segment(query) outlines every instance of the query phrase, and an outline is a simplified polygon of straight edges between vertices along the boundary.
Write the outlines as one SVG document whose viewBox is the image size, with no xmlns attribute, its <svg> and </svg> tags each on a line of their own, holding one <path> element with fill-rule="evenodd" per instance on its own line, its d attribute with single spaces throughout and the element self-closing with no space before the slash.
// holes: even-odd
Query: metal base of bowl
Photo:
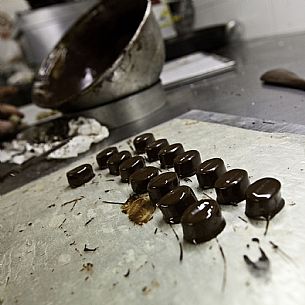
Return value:
<svg viewBox="0 0 305 305">
<path fill-rule="evenodd" d="M 143 118 L 162 107 L 166 101 L 166 96 L 164 90 L 159 80 L 159 82 L 150 87 L 146 89 L 124 98 L 116 101 L 93 108 L 76 113 L 77 115 L 81 115 L 87 117 L 91 117 L 96 119 L 110 128 L 119 127 Z"/>
</svg>

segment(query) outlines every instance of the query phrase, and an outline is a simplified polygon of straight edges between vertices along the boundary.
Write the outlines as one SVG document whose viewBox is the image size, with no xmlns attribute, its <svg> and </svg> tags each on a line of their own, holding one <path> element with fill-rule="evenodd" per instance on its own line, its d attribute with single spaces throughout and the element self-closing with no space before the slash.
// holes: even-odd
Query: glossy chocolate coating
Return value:
<svg viewBox="0 0 305 305">
<path fill-rule="evenodd" d="M 174 167 L 177 174 L 180 178 L 190 177 L 191 176 L 195 174 L 196 168 L 200 165 L 201 161 L 200 153 L 196 150 L 189 150 L 175 157 L 174 162 Z"/>
<path fill-rule="evenodd" d="M 93 171 L 92 166 L 89 164 L 83 164 L 67 172 L 66 174 L 68 181 L 69 185 L 73 188 L 74 188 L 78 187 L 91 180 L 95 175 Z"/>
<path fill-rule="evenodd" d="M 172 168 L 174 165 L 174 161 L 175 157 L 179 155 L 184 152 L 184 149 L 181 143 L 176 143 L 165 147 L 159 151 L 159 159 L 161 164 L 161 168 Z"/>
<path fill-rule="evenodd" d="M 167 139 L 160 139 L 150 143 L 146 146 L 146 151 L 147 157 L 149 162 L 153 162 L 159 160 L 159 156 L 158 155 L 161 149 L 165 147 L 169 146 Z"/>
<path fill-rule="evenodd" d="M 121 163 L 128 159 L 132 157 L 130 152 L 125 150 L 114 154 L 108 159 L 107 164 L 107 165 L 109 169 L 109 173 L 113 175 L 119 175 L 119 167 Z"/>
<path fill-rule="evenodd" d="M 145 161 L 143 157 L 139 156 L 134 156 L 122 162 L 119 167 L 119 171 L 121 176 L 121 181 L 124 182 L 129 182 L 129 179 L 131 175 L 132 174 L 145 166 Z"/>
<path fill-rule="evenodd" d="M 107 162 L 110 157 L 115 153 L 118 153 L 118 149 L 115 147 L 110 147 L 106 149 L 105 149 L 97 154 L 96 158 L 98 165 L 100 169 L 106 169 L 107 167 Z"/>
<path fill-rule="evenodd" d="M 226 224 L 225 220 L 222 216 L 220 208 L 217 202 L 211 199 L 203 199 L 194 204 L 186 209 L 181 219 L 181 222 L 183 230 L 184 239 L 189 242 L 195 244 L 208 241 L 214 238 L 221 233 L 224 228 Z"/>
<path fill-rule="evenodd" d="M 250 183 L 249 181 L 248 174 L 245 170 L 239 169 L 233 169 L 223 174 L 223 175 L 215 181 L 215 188 L 217 196 L 217 202 L 220 204 L 235 204 L 240 202 L 245 199 L 245 193 Z"/>
<path fill-rule="evenodd" d="M 145 167 L 140 169 L 135 172 L 130 176 L 129 181 L 133 190 L 136 194 L 142 194 L 147 192 L 147 188 L 148 184 L 154 177 L 158 176 L 159 172 L 158 168 L 152 167 Z"/>
<path fill-rule="evenodd" d="M 168 223 L 179 223 L 183 213 L 189 206 L 197 202 L 197 199 L 193 191 L 190 187 L 186 186 L 179 186 L 174 189 L 161 198 L 159 202 L 158 201 L 158 206 L 163 214 L 164 220 Z"/>
<path fill-rule="evenodd" d="M 179 180 L 177 174 L 172 172 L 168 172 L 166 173 L 160 174 L 160 175 L 152 179 L 149 183 L 147 188 L 149 195 L 150 198 L 153 203 L 157 204 L 162 197 L 179 185 Z"/>
<path fill-rule="evenodd" d="M 138 154 L 142 154 L 145 153 L 146 146 L 150 143 L 155 141 L 154 135 L 151 133 L 146 133 L 141 135 L 140 135 L 136 137 L 133 141 L 133 143 L 135 147 L 136 151 Z"/>
<path fill-rule="evenodd" d="M 264 178 L 255 182 L 249 186 L 246 192 L 246 207 L 245 214 L 250 218 L 259 219 L 261 218 L 270 219 L 276 215 L 284 206 L 285 203 L 281 196 L 281 183 L 277 180 L 273 178 Z"/>
<path fill-rule="evenodd" d="M 202 189 L 204 189 L 213 188 L 217 179 L 226 172 L 226 168 L 223 160 L 219 158 L 214 158 L 205 161 L 197 167 L 196 174 L 199 185 Z"/>
</svg>

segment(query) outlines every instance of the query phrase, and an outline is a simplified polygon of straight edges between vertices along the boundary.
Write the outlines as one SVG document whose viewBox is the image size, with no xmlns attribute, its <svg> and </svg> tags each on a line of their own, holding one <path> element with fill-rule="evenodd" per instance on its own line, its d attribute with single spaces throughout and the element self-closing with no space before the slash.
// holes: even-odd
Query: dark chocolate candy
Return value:
<svg viewBox="0 0 305 305">
<path fill-rule="evenodd" d="M 130 175 L 137 171 L 145 166 L 145 161 L 143 157 L 139 156 L 135 156 L 130 158 L 129 158 L 121 163 L 119 167 L 119 171 L 121 176 L 121 181 L 124 182 L 129 182 Z"/>
<path fill-rule="evenodd" d="M 180 178 L 190 177 L 191 176 L 195 174 L 196 169 L 199 165 L 201 163 L 201 159 L 200 154 L 197 150 L 189 150 L 175 157 L 174 162 L 174 167 L 177 174 Z"/>
<path fill-rule="evenodd" d="M 179 185 L 179 180 L 177 174 L 173 172 L 168 172 L 166 173 L 160 174 L 160 175 L 152 179 L 149 183 L 147 188 L 149 195 L 150 198 L 153 203 L 157 204 L 162 197 Z"/>
<path fill-rule="evenodd" d="M 165 147 L 159 151 L 159 159 L 161 164 L 161 168 L 172 168 L 174 165 L 174 161 L 175 157 L 179 155 L 184 152 L 184 149 L 181 143 L 176 143 Z"/>
<path fill-rule="evenodd" d="M 146 146 L 146 151 L 147 157 L 149 162 L 153 162 L 159 160 L 159 156 L 158 155 L 161 149 L 165 147 L 169 146 L 167 139 L 160 139 L 150 143 Z"/>
<path fill-rule="evenodd" d="M 105 149 L 97 154 L 96 158 L 98 165 L 100 169 L 106 169 L 107 167 L 107 162 L 110 157 L 115 153 L 118 153 L 118 149 L 115 147 L 110 147 L 106 149 Z"/>
<path fill-rule="evenodd" d="M 95 175 L 93 171 L 92 166 L 89 164 L 83 164 L 67 172 L 66 174 L 68 181 L 69 185 L 73 188 L 74 188 L 78 187 L 91 180 Z"/>
<path fill-rule="evenodd" d="M 220 208 L 218 204 L 215 200 L 209 199 L 203 199 L 192 205 L 185 210 L 181 219 L 181 222 L 183 230 L 184 239 L 189 242 L 195 244 L 208 241 L 214 238 L 223 231 L 226 224 L 225 220 L 222 216 Z"/>
<path fill-rule="evenodd" d="M 217 179 L 226 172 L 226 168 L 223 160 L 219 158 L 214 158 L 205 161 L 197 167 L 196 174 L 198 182 L 200 187 L 204 189 L 213 188 Z"/>
<path fill-rule="evenodd" d="M 155 141 L 154 135 L 151 133 L 147 133 L 140 135 L 135 138 L 133 142 L 134 145 L 137 153 L 140 154 L 146 153 L 145 152 L 146 146 L 150 143 Z"/>
<path fill-rule="evenodd" d="M 190 187 L 186 186 L 179 186 L 174 189 L 161 198 L 159 202 L 158 201 L 158 206 L 163 214 L 164 220 L 168 223 L 179 223 L 183 213 L 189 206 L 197 202 L 197 199 L 193 191 Z"/>
<path fill-rule="evenodd" d="M 261 218 L 270 219 L 276 215 L 284 206 L 285 203 L 281 196 L 281 183 L 277 180 L 273 178 L 264 178 L 255 182 L 249 186 L 246 192 L 246 207 L 245 214 L 250 218 L 259 219 Z"/>
<path fill-rule="evenodd" d="M 133 190 L 136 194 L 142 194 L 147 192 L 147 188 L 148 184 L 154 177 L 158 176 L 159 172 L 158 168 L 152 167 L 145 167 L 138 170 L 131 175 L 129 181 Z"/>
<path fill-rule="evenodd" d="M 107 164 L 107 165 L 109 169 L 109 173 L 113 175 L 119 175 L 119 167 L 121 163 L 130 158 L 131 158 L 131 153 L 128 151 L 125 150 L 114 154 L 108 159 Z"/>
<path fill-rule="evenodd" d="M 215 181 L 215 188 L 217 196 L 217 202 L 220 204 L 235 204 L 244 200 L 245 198 L 245 193 L 250 183 L 249 181 L 248 174 L 245 170 L 239 169 L 233 169 L 223 174 L 223 175 Z"/>
</svg>

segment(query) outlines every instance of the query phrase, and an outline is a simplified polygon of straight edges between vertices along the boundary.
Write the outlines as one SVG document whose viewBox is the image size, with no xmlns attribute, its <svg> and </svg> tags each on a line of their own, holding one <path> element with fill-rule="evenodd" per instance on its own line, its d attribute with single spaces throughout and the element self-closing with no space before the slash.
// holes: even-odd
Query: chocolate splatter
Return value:
<svg viewBox="0 0 305 305">
<path fill-rule="evenodd" d="M 66 217 L 62 222 L 58 227 L 58 228 L 62 229 L 63 224 L 66 222 Z"/>
<path fill-rule="evenodd" d="M 120 205 L 124 205 L 125 203 L 110 201 L 102 201 L 103 203 L 112 204 Z"/>
<path fill-rule="evenodd" d="M 218 247 L 220 251 L 223 261 L 223 277 L 222 282 L 221 291 L 224 292 L 226 284 L 227 278 L 227 264 L 226 257 L 223 250 L 222 246 L 220 244 L 218 239 L 216 237 L 216 241 L 218 245 Z"/>
<path fill-rule="evenodd" d="M 85 224 L 85 226 L 86 226 L 95 219 L 94 218 L 95 217 L 90 218 Z"/>
<path fill-rule="evenodd" d="M 61 207 L 68 205 L 68 204 L 77 202 L 85 198 L 83 197 L 85 196 L 80 196 L 80 197 L 66 202 L 60 205 L 63 206 Z"/>
<path fill-rule="evenodd" d="M 130 269 L 128 269 L 126 273 L 125 272 L 124 277 L 126 277 L 127 278 L 130 274 Z"/>
<path fill-rule="evenodd" d="M 132 145 L 132 140 L 130 139 L 128 140 L 126 141 L 128 142 L 126 142 L 133 154 L 136 154 L 136 152 L 133 146 Z"/>
<path fill-rule="evenodd" d="M 278 245 L 271 241 L 269 241 L 269 242 L 274 250 L 277 252 L 284 258 L 288 261 L 294 264 L 295 266 L 295 261 L 285 252 L 281 249 Z"/>
<path fill-rule="evenodd" d="M 159 228 L 155 228 L 154 233 L 155 235 L 157 233 L 158 229 Z"/>
<path fill-rule="evenodd" d="M 260 246 L 259 248 L 261 255 L 257 261 L 251 261 L 247 255 L 244 255 L 244 260 L 247 265 L 249 270 L 254 276 L 259 277 L 264 276 L 270 269 L 270 260 L 262 249 Z"/>
<path fill-rule="evenodd" d="M 257 238 L 252 238 L 252 241 L 255 242 L 259 244 L 260 242 L 261 241 Z"/>
<path fill-rule="evenodd" d="M 93 270 L 93 264 L 91 263 L 86 263 L 88 264 L 83 264 L 81 271 L 80 269 L 81 273 L 83 271 L 90 273 L 88 274 L 92 274 Z"/>
<path fill-rule="evenodd" d="M 239 219 L 246 223 L 247 223 L 249 222 L 240 216 L 238 216 Z"/>
<path fill-rule="evenodd" d="M 108 179 L 104 181 L 108 182 L 112 182 L 116 180 L 113 179 Z"/>
<path fill-rule="evenodd" d="M 47 207 L 50 208 L 55 207 L 55 203 L 54 203 L 50 205 Z"/>
<path fill-rule="evenodd" d="M 179 244 L 180 252 L 179 261 L 182 262 L 183 258 L 183 249 L 182 244 L 180 240 L 178 235 L 171 224 L 170 225 L 170 226 Z"/>
<path fill-rule="evenodd" d="M 155 206 L 150 200 L 149 196 L 146 194 L 142 195 L 134 195 L 130 196 L 126 203 L 122 205 L 122 212 L 128 215 L 129 220 L 136 224 L 141 225 L 148 222 L 149 221 L 153 218 L 153 212 L 154 214 L 156 208 Z"/>
<path fill-rule="evenodd" d="M 98 248 L 99 247 L 91 248 L 87 247 L 87 246 L 85 243 L 84 250 L 82 251 L 87 252 L 93 252 L 97 250 Z"/>
<path fill-rule="evenodd" d="M 264 236 L 266 236 L 268 232 L 270 220 L 268 217 L 266 220 L 266 224 L 264 234 Z"/>
</svg>

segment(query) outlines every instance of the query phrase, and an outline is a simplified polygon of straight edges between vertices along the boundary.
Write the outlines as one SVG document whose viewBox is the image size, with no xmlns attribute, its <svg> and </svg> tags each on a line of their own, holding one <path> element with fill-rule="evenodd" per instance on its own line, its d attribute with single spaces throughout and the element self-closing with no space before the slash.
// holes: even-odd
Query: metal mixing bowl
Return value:
<svg viewBox="0 0 305 305">
<path fill-rule="evenodd" d="M 164 62 L 165 54 L 163 41 L 159 27 L 153 15 L 151 2 L 146 0 L 102 0 L 80 19 L 66 34 L 43 62 L 35 78 L 32 95 L 33 102 L 42 107 L 55 108 L 64 111 L 75 111 L 95 107 L 127 96 L 145 89 L 157 82 Z"/>
</svg>

